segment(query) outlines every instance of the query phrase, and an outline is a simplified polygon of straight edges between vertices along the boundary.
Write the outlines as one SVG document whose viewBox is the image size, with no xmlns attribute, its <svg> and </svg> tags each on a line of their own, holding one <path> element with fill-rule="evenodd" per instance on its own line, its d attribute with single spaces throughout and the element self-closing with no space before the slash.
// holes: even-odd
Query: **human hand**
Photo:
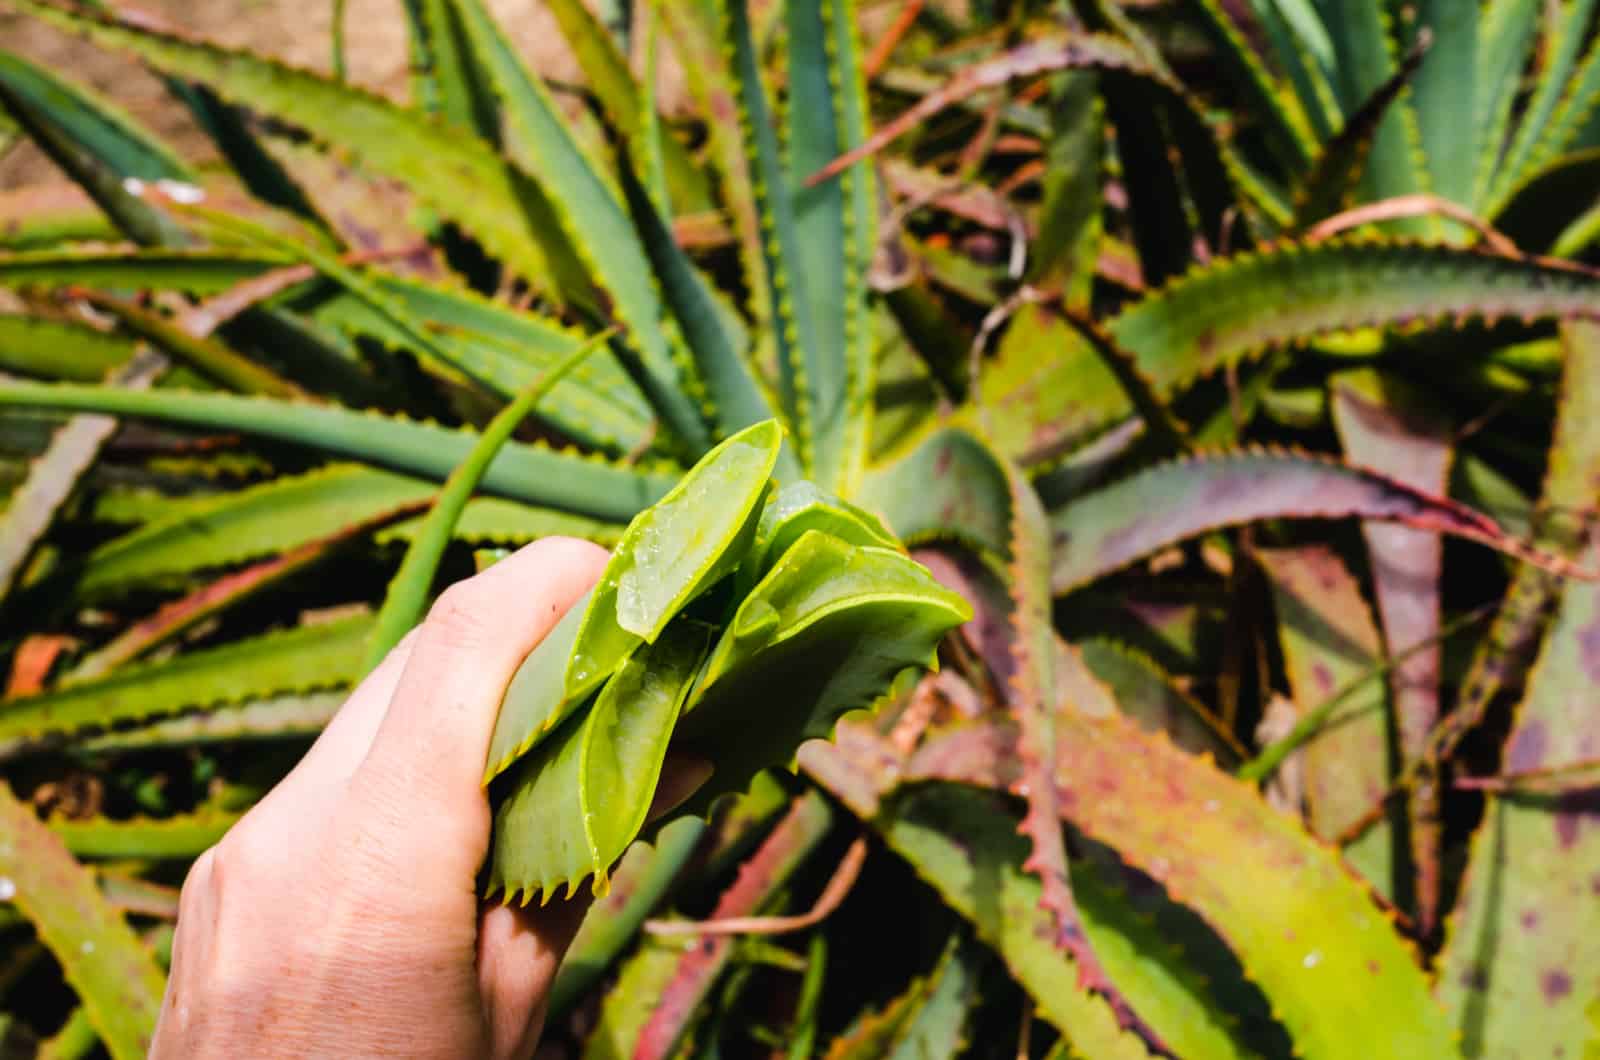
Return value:
<svg viewBox="0 0 1600 1060">
<path fill-rule="evenodd" d="M 491 814 L 480 781 L 499 702 L 517 666 L 601 574 L 606 552 L 583 541 L 552 538 L 537 542 L 443 593 L 423 622 L 358 687 L 299 765 L 193 866 L 183 887 L 171 975 L 152 1051 L 154 1057 L 301 1055 L 305 1056 L 526 1057 L 537 1045 L 548 988 L 587 904 L 578 900 L 530 910 L 479 901 L 476 880 L 489 846 Z"/>
</svg>

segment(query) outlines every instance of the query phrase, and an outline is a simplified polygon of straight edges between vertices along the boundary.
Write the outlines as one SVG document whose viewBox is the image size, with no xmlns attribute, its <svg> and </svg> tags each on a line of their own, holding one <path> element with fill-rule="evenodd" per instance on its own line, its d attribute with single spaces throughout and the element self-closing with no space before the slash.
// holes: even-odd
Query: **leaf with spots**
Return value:
<svg viewBox="0 0 1600 1060">
<path fill-rule="evenodd" d="M 1368 1058 L 1448 1057 L 1456 1053 L 1445 1011 L 1430 998 L 1428 981 L 1409 946 L 1333 852 L 1317 843 L 1293 820 L 1268 806 L 1253 789 L 1116 714 L 1092 719 L 1066 712 L 1058 718 L 1058 787 L 1064 818 L 1085 835 L 1112 848 L 1127 863 L 1151 877 L 1175 901 L 1192 909 L 1235 951 L 1246 977 L 1258 985 L 1302 1055 L 1310 1060 L 1358 1056 Z M 1017 784 L 1015 733 L 995 723 L 971 723 L 939 733 L 915 753 L 905 771 L 905 779 L 946 779 L 1006 789 Z"/>
<path fill-rule="evenodd" d="M 1491 518 L 1446 498 L 1432 495 L 1380 474 L 1305 453 L 1274 449 L 1248 449 L 1200 455 L 1151 467 L 1067 503 L 1051 514 L 1055 551 L 1052 580 L 1055 593 L 1063 594 L 1122 568 L 1165 547 L 1209 531 L 1272 518 L 1381 520 L 1467 538 L 1559 573 L 1574 573 L 1578 568 L 1565 558 L 1509 537 Z"/>
<path fill-rule="evenodd" d="M 1392 524 L 1366 523 L 1363 527 L 1384 643 L 1390 655 L 1409 654 L 1392 671 L 1389 680 L 1399 762 L 1409 766 L 1419 758 L 1439 714 L 1439 678 L 1443 652 L 1439 644 L 1443 543 L 1439 534 Z M 1447 490 L 1453 450 L 1447 418 L 1418 391 L 1392 378 L 1368 372 L 1342 373 L 1331 382 L 1333 418 L 1348 458 L 1428 493 L 1442 494 Z M 1414 792 L 1410 807 L 1412 860 L 1419 922 L 1424 934 L 1431 934 L 1438 921 L 1440 894 L 1440 810 L 1435 789 Z"/>
<path fill-rule="evenodd" d="M 1600 891 L 1600 815 L 1591 789 L 1552 794 L 1513 792 L 1488 794 L 1484 821 L 1473 839 L 1460 897 L 1448 924 L 1438 989 L 1460 1031 L 1466 1055 L 1579 1053 L 1589 1036 L 1584 1009 L 1600 970 L 1600 949 L 1593 944 Z M 1558 602 L 1504 746 L 1501 772 L 1519 774 L 1558 769 L 1595 759 L 1600 737 L 1587 692 L 1600 677 L 1600 592 L 1591 584 L 1544 580 L 1526 586 L 1514 614 L 1528 616 L 1515 627 L 1537 637 L 1542 600 L 1554 594 Z M 1586 325 L 1565 328 L 1568 362 L 1542 504 L 1548 512 L 1591 503 L 1600 469 L 1600 435 L 1595 407 L 1600 373 L 1600 328 Z M 1473 675 L 1481 686 L 1505 687 L 1492 656 L 1483 656 Z M 1478 711 L 1488 701 L 1481 696 L 1460 706 Z M 1572 541 L 1571 529 L 1555 527 L 1564 545 Z M 1591 526 L 1586 556 L 1597 556 Z"/>
<path fill-rule="evenodd" d="M 1281 647 L 1297 713 L 1302 717 L 1383 661 L 1383 647 L 1370 610 L 1357 581 L 1332 550 L 1319 544 L 1292 548 L 1259 550 L 1257 554 L 1272 592 Z M 1305 746 L 1301 758 L 1310 831 L 1327 842 L 1342 834 L 1385 794 L 1393 780 L 1389 698 L 1380 682 L 1369 682 L 1344 699 Z M 1394 898 L 1397 872 L 1393 849 L 1397 834 L 1392 821 L 1371 827 L 1344 852 L 1347 860 L 1384 896 Z"/>
<path fill-rule="evenodd" d="M 150 951 L 138 940 L 121 915 L 102 898 L 93 875 L 75 861 L 62 844 L 4 784 L 0 782 L 0 874 L 6 901 L 16 903 L 62 966 L 66 980 L 76 992 L 90 1023 L 114 1060 L 138 1060 L 149 1052 L 164 988 L 164 979 Z"/>
</svg>

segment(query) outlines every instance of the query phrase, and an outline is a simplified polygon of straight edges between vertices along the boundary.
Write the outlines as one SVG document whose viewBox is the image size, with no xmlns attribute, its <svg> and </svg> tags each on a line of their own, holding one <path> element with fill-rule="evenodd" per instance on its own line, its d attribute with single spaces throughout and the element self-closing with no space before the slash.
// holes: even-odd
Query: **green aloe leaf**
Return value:
<svg viewBox="0 0 1600 1060">
<path fill-rule="evenodd" d="M 331 537 L 347 527 L 372 523 L 387 513 L 401 512 L 425 503 L 436 491 L 435 483 L 360 465 L 334 464 L 300 475 L 283 475 L 259 485 L 193 498 L 157 497 L 152 520 L 88 553 L 78 587 L 90 596 L 121 590 L 146 582 L 166 583 L 192 572 L 246 562 Z M 522 535 L 560 534 L 605 540 L 619 529 L 568 515 L 512 505 L 522 516 Z M 402 525 L 395 530 L 409 539 L 410 529 Z M 510 506 L 510 502 L 482 499 L 490 503 Z"/>
<path fill-rule="evenodd" d="M 1395 76 L 1397 65 L 1389 13 L 1382 5 L 1360 0 L 1313 0 L 1332 43 L 1334 56 L 1333 83 L 1345 113 L 1351 116 Z M 1410 100 L 1404 94 L 1393 106 L 1387 108 L 1373 135 L 1372 145 L 1361 183 L 1365 200 L 1373 201 L 1426 191 L 1415 112 Z M 1397 226 L 1402 231 L 1423 231 L 1423 221 L 1406 221 Z"/>
<path fill-rule="evenodd" d="M 1433 496 L 1376 473 L 1294 451 L 1252 449 L 1190 458 L 1151 467 L 1066 504 L 1051 515 L 1056 551 L 1052 581 L 1058 595 L 1119 569 L 1166 546 L 1210 530 L 1268 518 L 1358 518 L 1384 520 L 1464 537 L 1556 570 L 1571 569 L 1562 558 L 1512 539 L 1490 518 L 1447 499 Z"/>
<path fill-rule="evenodd" d="M 1474 81 L 1476 86 L 1472 124 L 1478 131 L 1479 152 L 1474 169 L 1472 204 L 1481 208 L 1488 200 L 1491 188 L 1500 176 L 1502 158 L 1507 147 L 1507 133 L 1519 91 L 1519 84 L 1538 30 L 1539 16 L 1544 7 L 1535 0 L 1490 0 L 1483 9 L 1479 32 L 1479 44 Z"/>
<path fill-rule="evenodd" d="M 1386 130 L 1390 113 L 1402 106 L 1408 88 L 1424 64 L 1425 47 L 1419 42 L 1398 66 L 1348 118 L 1339 132 L 1321 147 L 1309 168 L 1297 198 L 1295 221 L 1298 227 L 1307 228 L 1354 205 L 1357 186 L 1368 174 L 1379 136 Z"/>
<path fill-rule="evenodd" d="M 612 35 L 581 0 L 552 0 L 549 6 L 583 71 L 589 87 L 600 101 L 609 121 L 631 141 L 639 135 L 645 119 L 640 116 L 649 99 L 645 99 Z M 665 181 L 673 207 L 680 212 L 697 212 L 709 209 L 712 204 L 709 184 L 688 150 L 676 137 L 666 133 L 659 138 Z"/>
<path fill-rule="evenodd" d="M 120 915 L 101 896 L 93 875 L 76 861 L 24 803 L 20 802 L 6 785 L 0 784 L 0 880 L 4 880 L 7 900 L 16 903 L 62 966 L 65 978 L 77 994 L 92 1027 L 115 1060 L 138 1060 L 149 1052 L 164 990 L 164 978 L 154 959 Z"/>
<path fill-rule="evenodd" d="M 466 289 L 409 278 L 374 274 L 369 277 L 380 298 L 426 331 L 431 343 L 448 351 L 451 361 L 495 392 L 508 399 L 586 340 L 586 334 L 546 316 L 518 311 Z M 646 443 L 654 426 L 653 410 L 609 350 L 597 351 L 558 383 L 550 401 L 534 414 L 574 441 L 620 453 L 632 451 Z M 354 335 L 371 337 L 396 347 L 417 349 L 413 335 L 351 293 L 342 291 L 288 302 L 317 321 Z"/>
<path fill-rule="evenodd" d="M 1474 170 L 1487 131 L 1475 123 L 1480 94 L 1488 87 L 1476 81 L 1480 50 L 1481 4 L 1448 0 L 1424 0 L 1418 6 L 1416 29 L 1427 28 L 1433 41 L 1415 77 L 1412 94 L 1429 185 L 1436 195 L 1468 207 L 1474 203 Z"/>
<path fill-rule="evenodd" d="M 242 816 L 242 812 L 204 808 L 191 813 L 165 818 L 110 819 L 98 816 L 47 821 L 48 826 L 72 854 L 80 858 L 156 860 L 192 860 L 217 843 Z"/>
<path fill-rule="evenodd" d="M 993 454 L 968 431 L 952 428 L 938 431 L 901 458 L 873 469 L 867 476 L 857 499 L 880 513 L 904 542 L 913 545 L 944 540 L 967 545 L 1001 567 L 1010 555 L 1009 499 L 1003 477 L 996 474 Z"/>
<path fill-rule="evenodd" d="M 610 892 L 592 905 L 566 954 L 550 991 L 548 1018 L 559 1021 L 607 971 L 609 966 L 633 940 L 645 918 L 664 900 L 680 877 L 708 829 L 704 822 L 696 818 L 681 818 L 662 829 L 652 843 L 634 842 L 612 875 Z"/>
<path fill-rule="evenodd" d="M 1600 851 L 1593 837 L 1592 788 L 1559 795 L 1489 794 L 1484 819 L 1472 841 L 1460 898 L 1448 922 L 1436 993 L 1450 1010 L 1468 1056 L 1566 1051 L 1576 1055 L 1593 1033 L 1583 1013 L 1590 996 L 1580 984 L 1592 982 L 1600 957 L 1583 925 L 1593 915 L 1592 882 L 1600 873 Z M 1518 574 L 1467 678 L 1455 713 L 1466 718 L 1439 750 L 1447 755 L 1507 682 L 1516 680 L 1548 620 L 1549 625 L 1504 745 L 1502 771 L 1519 774 L 1593 759 L 1594 721 L 1583 707 L 1594 661 L 1592 630 L 1600 610 L 1600 594 L 1593 585 Z M 1585 324 L 1565 328 L 1566 372 L 1541 504 L 1549 512 L 1569 511 L 1589 504 L 1600 459 L 1600 328 Z M 1567 547 L 1577 547 L 1574 530 L 1546 518 L 1546 533 Z M 1551 600 L 1557 601 L 1553 621 L 1546 618 Z M 1583 551 L 1594 557 L 1592 536 Z"/>
<path fill-rule="evenodd" d="M 790 547 L 740 604 L 713 651 L 678 728 L 674 747 L 714 762 L 716 772 L 695 797 L 695 807 L 709 806 L 722 792 L 743 792 L 758 771 L 788 761 L 804 738 L 829 736 L 840 713 L 870 705 L 903 669 L 934 663 L 934 649 L 943 635 L 971 617 L 971 609 L 961 597 L 939 585 L 923 567 L 899 551 L 851 545 L 819 531 L 809 531 Z"/>
<path fill-rule="evenodd" d="M 213 708 L 204 712 L 167 718 L 78 740 L 75 745 L 90 751 L 120 751 L 259 741 L 305 739 L 314 736 L 324 728 L 347 698 L 347 692 L 341 690 L 280 696 Z"/>
<path fill-rule="evenodd" d="M 199 295 L 219 294 L 271 270 L 293 263 L 290 259 L 257 251 L 230 248 L 225 250 L 42 250 L 0 255 L 0 287 L 46 286 L 51 287 L 82 286 L 105 289 L 140 290 L 177 290 Z"/>
<path fill-rule="evenodd" d="M 492 737 L 485 777 L 486 783 L 529 749 L 623 664 L 640 642 L 652 643 L 686 604 L 736 567 L 750 547 L 782 441 L 782 429 L 771 420 L 746 429 L 715 447 L 657 504 L 638 515 L 625 531 L 596 587 L 574 606 L 524 662 L 510 684 Z"/>
<path fill-rule="evenodd" d="M 810 481 L 800 480 L 779 487 L 763 510 L 756 532 L 755 540 L 744 564 L 758 576 L 764 575 L 779 558 L 808 531 L 815 530 L 826 533 L 848 544 L 894 549 L 903 547 L 892 532 L 872 513 L 827 493 Z"/>
<path fill-rule="evenodd" d="M 182 165 L 132 119 L 81 89 L 11 53 L 0 51 L 0 104 L 46 154 L 90 195 L 110 219 L 130 238 L 145 245 L 182 245 L 190 240 L 165 212 L 140 198 L 137 181 L 185 181 L 191 179 Z"/>
<path fill-rule="evenodd" d="M 62 79 L 11 52 L 0 51 L 0 84 L 33 107 L 49 113 L 57 122 L 72 132 L 73 138 L 116 174 L 152 182 L 163 179 L 192 182 L 193 172 L 164 144 L 141 123 L 110 100 Z"/>
<path fill-rule="evenodd" d="M 103 679 L 37 695 L 6 701 L 0 708 L 0 745 L 13 748 L 67 735 L 206 708 L 239 703 L 281 693 L 300 693 L 347 686 L 359 675 L 362 652 L 371 627 L 371 617 L 363 616 L 266 634 L 217 647 L 190 652 L 166 660 L 128 666 Z"/>
<path fill-rule="evenodd" d="M 1137 1036 L 1119 1026 L 1110 1004 L 1080 986 L 1078 967 L 1049 941 L 1055 927 L 1039 905 L 1040 889 L 1036 877 L 1021 868 L 1028 844 L 1015 834 L 1013 811 L 992 794 L 949 785 L 929 785 L 891 797 L 874 824 L 888 843 L 958 912 L 971 921 L 979 938 L 993 947 L 1033 997 L 1042 1016 L 1059 1029 L 1083 1057 L 1143 1057 L 1149 1054 Z M 1083 925 L 1107 974 L 1138 1015 L 1174 1055 L 1219 1057 L 1251 1055 L 1235 1037 L 1231 1021 L 1181 954 L 1136 913 L 1129 898 L 1087 864 L 1073 868 L 1073 887 Z"/>
<path fill-rule="evenodd" d="M 773 410 L 749 356 L 748 339 L 730 318 L 730 312 L 717 303 L 710 284 L 680 248 L 666 219 L 661 215 L 630 165 L 623 163 L 621 185 L 650 262 L 659 277 L 664 298 L 674 314 L 706 386 L 720 433 L 730 433 L 773 416 Z M 799 468 L 794 454 L 786 448 L 781 460 L 783 479 L 798 479 Z"/>
<path fill-rule="evenodd" d="M 707 626 L 686 617 L 669 626 L 656 640 L 638 650 L 612 675 L 588 709 L 571 718 L 518 763 L 508 778 L 509 790 L 495 812 L 487 892 L 524 905 L 538 894 L 547 902 L 564 883 L 570 897 L 582 880 L 592 876 L 595 895 L 607 893 L 610 868 L 643 827 L 680 709 L 690 691 L 709 642 Z"/>
<path fill-rule="evenodd" d="M 1300 1054 L 1308 1058 L 1452 1056 L 1458 1051 L 1443 1009 L 1430 997 L 1428 979 L 1389 920 L 1334 854 L 1307 834 L 1297 822 L 1267 805 L 1255 790 L 1114 713 L 1092 719 L 1069 711 L 1059 716 L 1058 782 L 1065 819 L 1164 887 L 1172 899 L 1193 909 L 1231 946 L 1248 978 L 1260 987 Z M 1016 783 L 1014 734 L 978 723 L 939 733 L 918 750 L 904 772 L 905 779 L 945 779 L 1002 788 Z"/>
<path fill-rule="evenodd" d="M 576 348 L 497 413 L 465 460 L 450 474 L 408 546 L 404 557 L 388 587 L 376 619 L 367 661 L 369 670 L 377 665 L 422 617 L 438 568 L 465 508 L 482 479 L 485 471 L 529 413 L 550 394 L 555 384 L 606 339 L 603 334 Z"/>
<path fill-rule="evenodd" d="M 577 254 L 603 299 L 602 324 L 609 324 L 613 314 L 627 329 L 614 347 L 668 427 L 696 454 L 710 443 L 703 411 L 693 400 L 701 385 L 669 320 L 642 245 L 621 203 L 577 144 L 542 82 L 518 60 L 480 0 L 451 0 L 476 55 L 492 81 L 504 114 L 508 156 L 538 184 L 554 211 L 564 237 Z"/>
<path fill-rule="evenodd" d="M 477 437 L 474 432 L 454 430 L 431 424 L 334 407 L 227 395 L 163 392 L 145 394 L 67 384 L 0 383 L 0 405 L 96 412 L 151 419 L 193 428 L 246 433 L 351 458 L 442 481 L 469 452 Z M 539 445 L 512 442 L 507 444 L 484 477 L 484 490 L 510 498 L 614 521 L 630 518 L 666 491 L 662 476 Z"/>
<path fill-rule="evenodd" d="M 1562 122 L 1561 113 L 1575 106 L 1579 116 L 1588 114 L 1600 85 L 1600 49 L 1592 49 L 1577 77 L 1573 77 L 1585 40 L 1589 37 L 1591 18 L 1596 6 L 1595 0 L 1572 0 L 1561 6 L 1559 17 L 1546 44 L 1548 52 L 1531 96 L 1497 168 L 1489 199 L 1491 215 L 1506 194 L 1553 154 L 1564 148 L 1566 139 L 1575 131 L 1580 117 Z"/>
<path fill-rule="evenodd" d="M 1137 356 L 1139 366 L 1163 395 L 1211 372 L 1272 347 L 1337 331 L 1390 324 L 1484 319 L 1600 316 L 1600 281 L 1587 274 L 1479 252 L 1405 242 L 1329 241 L 1308 246 L 1295 245 L 1213 261 L 1134 303 L 1106 325 L 1114 340 Z"/>
<path fill-rule="evenodd" d="M 1241 9 L 1215 0 L 1198 0 L 1189 5 L 1214 43 L 1231 79 L 1247 93 L 1253 111 L 1265 124 L 1265 132 L 1278 158 L 1292 170 L 1302 170 L 1310 164 L 1315 142 L 1309 119 L 1297 98 L 1281 85 L 1246 38 L 1247 27 L 1240 24 Z"/>
<path fill-rule="evenodd" d="M 486 144 L 362 91 L 244 52 L 225 49 L 134 25 L 80 14 L 32 0 L 17 0 L 14 6 L 45 21 L 79 34 L 105 47 L 130 52 L 167 74 L 204 83 L 224 99 L 280 118 L 310 132 L 317 140 L 351 153 L 371 169 L 400 179 L 441 216 L 455 221 L 516 272 L 532 279 L 546 275 L 547 263 L 526 223 L 512 168 Z"/>
<path fill-rule="evenodd" d="M 930 1060 L 957 1057 L 970 1042 L 968 1035 L 970 1016 L 979 996 L 980 978 L 986 958 L 982 949 L 957 935 L 947 943 L 937 964 L 926 977 L 918 978 L 880 1012 L 869 1013 L 832 1041 L 824 1060 Z"/>
</svg>

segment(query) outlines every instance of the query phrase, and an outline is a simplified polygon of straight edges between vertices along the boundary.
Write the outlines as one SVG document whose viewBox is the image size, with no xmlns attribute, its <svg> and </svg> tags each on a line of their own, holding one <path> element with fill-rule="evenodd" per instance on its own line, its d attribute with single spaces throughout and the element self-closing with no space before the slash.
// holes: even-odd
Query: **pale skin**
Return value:
<svg viewBox="0 0 1600 1060">
<path fill-rule="evenodd" d="M 444 591 L 427 616 L 358 687 L 298 766 L 192 867 L 183 887 L 171 973 L 151 1056 L 156 1057 L 291 1056 L 530 1057 L 537 1045 L 551 982 L 587 905 L 580 901 L 523 908 L 479 900 L 479 870 L 489 849 L 491 815 L 481 780 L 499 702 L 520 662 L 599 576 L 608 555 L 582 540 L 549 538 Z M 708 771 L 679 764 L 669 770 L 657 806 L 690 790 Z"/>
</svg>

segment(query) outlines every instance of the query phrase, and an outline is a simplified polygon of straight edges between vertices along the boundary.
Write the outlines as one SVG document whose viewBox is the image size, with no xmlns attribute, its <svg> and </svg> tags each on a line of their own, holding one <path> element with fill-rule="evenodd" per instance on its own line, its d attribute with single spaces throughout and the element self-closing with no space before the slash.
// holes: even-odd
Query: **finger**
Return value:
<svg viewBox="0 0 1600 1060">
<path fill-rule="evenodd" d="M 449 587 L 437 600 L 418 632 L 394 695 L 358 774 L 358 782 L 368 783 L 387 800 L 387 815 L 412 835 L 419 820 L 402 807 L 410 806 L 423 816 L 467 823 L 487 836 L 487 806 L 480 788 L 485 759 L 500 701 L 516 668 L 599 576 L 608 555 L 597 546 L 571 538 L 547 538 L 526 547 L 478 575 Z"/>
<path fill-rule="evenodd" d="M 549 993 L 562 959 L 592 901 L 586 894 L 540 908 L 487 904 L 480 915 L 478 964 L 480 991 L 489 1021 L 494 1056 L 530 1057 L 540 1038 Z"/>
</svg>

